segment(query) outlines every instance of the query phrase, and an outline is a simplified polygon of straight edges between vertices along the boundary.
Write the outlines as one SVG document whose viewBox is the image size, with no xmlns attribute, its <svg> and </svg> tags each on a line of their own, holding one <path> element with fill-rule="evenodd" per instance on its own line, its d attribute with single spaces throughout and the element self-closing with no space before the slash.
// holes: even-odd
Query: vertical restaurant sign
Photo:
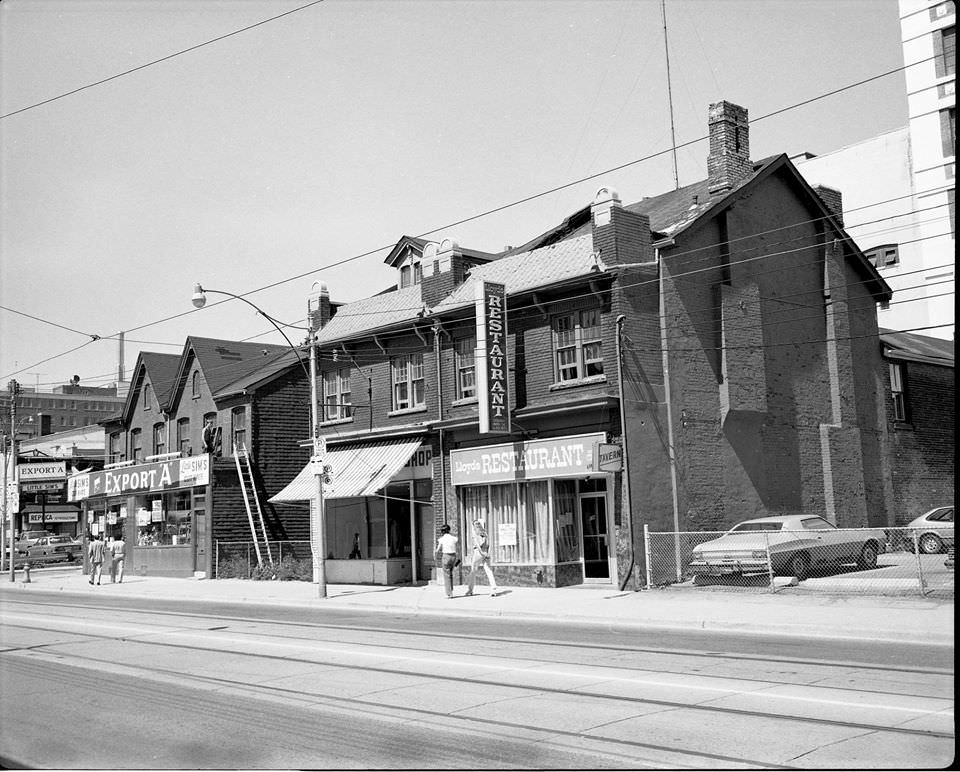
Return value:
<svg viewBox="0 0 960 772">
<path fill-rule="evenodd" d="M 511 432 L 510 417 L 510 403 L 508 389 L 506 296 L 504 283 L 479 282 L 477 286 L 476 309 L 476 337 L 475 364 L 479 410 L 479 434 L 506 433 Z"/>
</svg>

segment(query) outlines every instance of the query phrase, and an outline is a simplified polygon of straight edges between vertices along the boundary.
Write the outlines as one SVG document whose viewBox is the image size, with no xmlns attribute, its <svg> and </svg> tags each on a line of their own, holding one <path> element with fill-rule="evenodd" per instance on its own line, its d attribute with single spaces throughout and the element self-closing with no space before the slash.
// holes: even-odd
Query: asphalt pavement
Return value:
<svg viewBox="0 0 960 772">
<path fill-rule="evenodd" d="M 561 620 L 620 628 L 639 627 L 745 632 L 760 634 L 864 639 L 954 645 L 954 603 L 952 599 L 819 594 L 791 595 L 789 587 L 775 593 L 756 588 L 741 589 L 682 586 L 623 593 L 609 585 L 582 585 L 562 588 L 506 587 L 495 597 L 486 586 L 478 586 L 474 596 L 465 596 L 466 586 L 456 586 L 453 599 L 448 599 L 439 585 L 403 586 L 327 585 L 327 597 L 320 599 L 318 585 L 309 582 L 155 577 L 127 574 L 122 583 L 111 583 L 105 572 L 101 585 L 91 585 L 78 566 L 33 570 L 28 584 L 23 571 L 17 569 L 13 583 L 5 573 L 0 579 L 0 599 L 33 592 L 59 592 L 106 598 L 153 598 L 292 606 L 310 608 L 360 609 L 399 613 Z"/>
</svg>

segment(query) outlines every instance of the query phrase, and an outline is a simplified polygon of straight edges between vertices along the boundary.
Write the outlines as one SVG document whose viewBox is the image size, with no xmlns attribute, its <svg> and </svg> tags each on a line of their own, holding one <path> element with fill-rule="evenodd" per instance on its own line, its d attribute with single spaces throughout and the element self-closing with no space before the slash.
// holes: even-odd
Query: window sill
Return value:
<svg viewBox="0 0 960 772">
<path fill-rule="evenodd" d="M 401 416 L 416 413 L 423 413 L 427 411 L 426 405 L 411 408 L 407 408 L 388 412 L 388 417 Z"/>
<path fill-rule="evenodd" d="M 342 424 L 353 423 L 354 419 L 352 416 L 348 418 L 344 418 L 327 420 L 320 422 L 320 426 L 330 426 Z"/>
<path fill-rule="evenodd" d="M 914 431 L 915 429 L 914 425 L 910 422 L 895 420 L 893 423 L 893 427 L 894 431 Z"/>
<path fill-rule="evenodd" d="M 478 404 L 478 397 L 469 397 L 456 400 L 454 400 L 451 404 L 452 407 L 457 407 L 467 405 Z"/>
<path fill-rule="evenodd" d="M 549 391 L 555 391 L 582 386 L 598 384 L 607 382 L 606 375 L 599 375 L 575 380 L 555 383 L 549 386 Z"/>
</svg>

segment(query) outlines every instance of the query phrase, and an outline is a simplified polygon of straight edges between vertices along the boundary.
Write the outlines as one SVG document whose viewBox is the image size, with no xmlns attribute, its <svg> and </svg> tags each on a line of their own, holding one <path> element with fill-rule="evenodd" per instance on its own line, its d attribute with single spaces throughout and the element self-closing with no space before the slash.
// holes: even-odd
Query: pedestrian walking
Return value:
<svg viewBox="0 0 960 772">
<path fill-rule="evenodd" d="M 485 571 L 491 590 L 491 595 L 496 596 L 499 591 L 491 566 L 488 537 L 484 521 L 478 519 L 473 521 L 473 548 L 471 556 L 471 568 L 468 580 L 468 589 L 465 595 L 470 596 L 474 594 L 476 574 L 481 567 Z"/>
<path fill-rule="evenodd" d="M 102 540 L 102 535 L 98 533 L 89 546 L 89 557 L 91 562 L 89 582 L 92 586 L 95 582 L 98 586 L 101 580 L 102 570 L 102 566 L 106 550 L 104 542 Z"/>
<path fill-rule="evenodd" d="M 450 533 L 451 529 L 447 523 L 441 527 L 441 535 L 438 540 L 435 552 L 435 558 L 440 562 L 443 573 L 446 597 L 453 598 L 453 570 L 460 562 L 457 556 L 458 539 Z"/>
<path fill-rule="evenodd" d="M 111 582 L 122 583 L 123 579 L 125 555 L 125 550 L 126 546 L 122 535 L 114 539 L 110 546 L 111 560 Z"/>
</svg>

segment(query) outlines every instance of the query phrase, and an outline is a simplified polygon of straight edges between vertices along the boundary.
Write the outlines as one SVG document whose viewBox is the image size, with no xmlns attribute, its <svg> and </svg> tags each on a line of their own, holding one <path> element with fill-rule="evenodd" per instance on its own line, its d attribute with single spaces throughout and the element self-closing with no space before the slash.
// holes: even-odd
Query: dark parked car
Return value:
<svg viewBox="0 0 960 772">
<path fill-rule="evenodd" d="M 48 530 L 29 530 L 22 532 L 15 542 L 15 548 L 18 553 L 26 553 L 27 548 L 36 543 L 39 539 L 55 535 Z"/>
<path fill-rule="evenodd" d="M 63 535 L 54 535 L 40 538 L 31 546 L 26 549 L 26 560 L 35 565 L 56 562 L 72 562 L 82 556 L 82 542 L 69 536 Z"/>
</svg>

